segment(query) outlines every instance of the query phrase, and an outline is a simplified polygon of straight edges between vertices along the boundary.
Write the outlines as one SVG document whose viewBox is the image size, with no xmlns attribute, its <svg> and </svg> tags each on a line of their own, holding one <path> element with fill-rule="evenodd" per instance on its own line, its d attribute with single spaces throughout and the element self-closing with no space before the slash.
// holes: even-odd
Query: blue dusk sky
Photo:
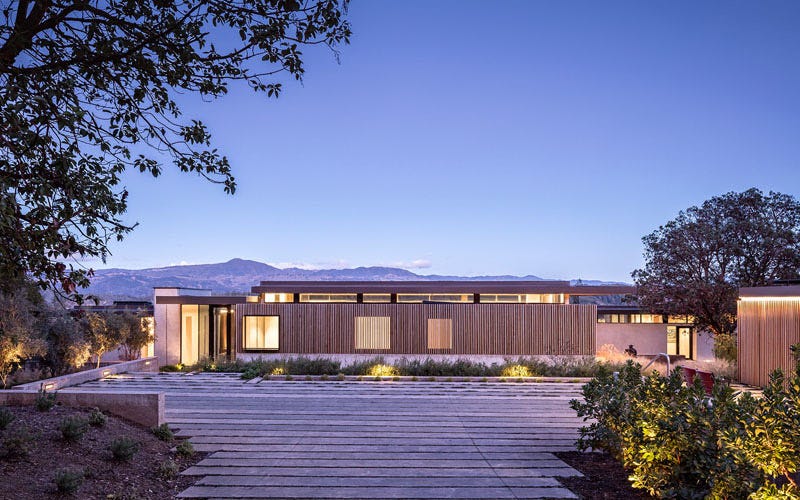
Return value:
<svg viewBox="0 0 800 500">
<path fill-rule="evenodd" d="M 156 180 L 134 172 L 124 177 L 131 196 L 126 221 L 140 224 L 128 238 L 111 246 L 113 254 L 102 267 L 144 268 L 183 263 L 211 263 L 241 257 L 279 265 L 323 268 L 386 265 L 404 267 L 425 274 L 532 274 L 551 279 L 575 278 L 630 281 L 630 272 L 643 264 L 641 238 L 688 207 L 720 193 L 754 187 L 800 195 L 800 1 L 612 1 L 353 1 L 349 16 L 354 32 L 350 45 L 342 47 L 339 65 L 328 50 L 306 50 L 307 72 L 303 83 L 287 82 L 278 101 L 235 86 L 227 96 L 210 104 L 190 95 L 180 98 L 186 118 L 202 118 L 213 132 L 215 146 L 229 157 L 239 186 L 234 197 L 197 177 L 171 171 Z"/>
</svg>

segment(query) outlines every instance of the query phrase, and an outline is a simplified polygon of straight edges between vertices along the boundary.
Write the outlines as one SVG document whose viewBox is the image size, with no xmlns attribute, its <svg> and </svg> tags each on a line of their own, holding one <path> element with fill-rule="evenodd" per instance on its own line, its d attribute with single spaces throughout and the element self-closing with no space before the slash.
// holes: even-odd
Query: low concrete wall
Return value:
<svg viewBox="0 0 800 500">
<path fill-rule="evenodd" d="M 520 358 L 529 359 L 536 359 L 548 363 L 562 362 L 571 359 L 580 360 L 584 358 L 594 358 L 594 356 L 580 355 L 486 355 L 452 354 L 343 354 L 339 353 L 323 354 L 281 353 L 236 353 L 236 360 L 251 361 L 259 359 L 268 360 L 278 360 L 302 357 L 310 359 L 321 359 L 338 361 L 344 366 L 350 365 L 359 362 L 369 361 L 378 358 L 383 358 L 384 362 L 391 364 L 396 363 L 404 359 L 410 361 L 416 360 L 423 361 L 430 358 L 435 361 L 453 361 L 462 359 L 477 363 L 483 363 L 489 365 L 494 363 L 502 364 L 507 360 L 515 361 Z"/>
<path fill-rule="evenodd" d="M 56 402 L 71 407 L 96 407 L 103 411 L 126 419 L 147 427 L 157 426 L 165 422 L 165 393 L 150 392 L 134 393 L 123 393 L 107 391 L 85 391 L 78 389 L 68 389 L 57 393 Z M 34 404 L 38 394 L 34 392 L 12 391 L 0 391 L 0 404 L 21 406 Z"/>
<path fill-rule="evenodd" d="M 99 379 L 110 375 L 129 372 L 158 372 L 158 357 L 149 357 L 137 360 L 127 361 L 93 369 L 19 385 L 12 387 L 11 390 L 16 391 L 31 391 L 36 392 L 42 389 L 46 391 L 53 391 L 72 386 Z"/>
</svg>

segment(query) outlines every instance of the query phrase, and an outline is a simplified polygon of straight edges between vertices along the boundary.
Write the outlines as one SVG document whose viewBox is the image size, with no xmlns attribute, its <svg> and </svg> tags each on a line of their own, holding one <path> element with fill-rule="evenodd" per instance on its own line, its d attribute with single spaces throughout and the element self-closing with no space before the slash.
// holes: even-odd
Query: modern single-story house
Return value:
<svg viewBox="0 0 800 500">
<path fill-rule="evenodd" d="M 707 359 L 711 351 L 685 319 L 643 313 L 634 307 L 595 305 L 591 297 L 634 294 L 634 287 L 622 285 L 573 285 L 566 281 L 317 281 L 263 281 L 246 295 L 214 295 L 208 290 L 181 288 L 155 288 L 154 311 L 156 334 L 155 354 L 162 364 L 192 364 L 205 357 L 249 358 L 266 355 L 383 355 L 522 356 L 555 354 L 594 355 L 599 347 L 612 343 L 620 352 L 633 343 L 639 354 L 671 353 L 691 359 Z"/>
<path fill-rule="evenodd" d="M 800 342 L 800 285 L 793 281 L 774 286 L 741 288 L 739 294 L 737 324 L 738 360 L 739 380 L 744 383 L 757 386 L 765 386 L 769 381 L 769 375 L 775 368 L 781 368 L 786 375 L 793 373 L 795 365 L 790 347 Z"/>
</svg>

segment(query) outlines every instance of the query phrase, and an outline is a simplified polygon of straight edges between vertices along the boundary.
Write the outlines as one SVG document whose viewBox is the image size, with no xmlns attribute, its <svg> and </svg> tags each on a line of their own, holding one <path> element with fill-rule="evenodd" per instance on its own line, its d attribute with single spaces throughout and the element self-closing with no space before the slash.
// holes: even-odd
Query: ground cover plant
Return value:
<svg viewBox="0 0 800 500">
<path fill-rule="evenodd" d="M 57 405 L 47 412 L 39 412 L 33 407 L 1 407 L 2 411 L 14 417 L 0 434 L 0 499 L 5 500 L 24 498 L 60 498 L 68 494 L 73 498 L 99 498 L 157 500 L 174 497 L 193 483 L 193 479 L 178 474 L 202 458 L 201 454 L 186 453 L 171 449 L 176 444 L 159 440 L 149 429 L 132 424 L 113 416 L 105 416 L 104 425 L 82 425 L 91 421 L 98 422 L 99 410 L 77 409 Z M 126 437 L 137 445 L 138 452 L 131 461 L 118 461 L 113 458 L 109 446 L 121 437 Z M 71 433 L 76 427 L 84 433 L 74 439 L 65 439 L 63 431 L 67 427 Z M 68 425 L 63 422 L 76 422 Z"/>
<path fill-rule="evenodd" d="M 597 375 L 601 369 L 618 370 L 623 364 L 616 360 L 609 361 L 588 356 L 551 356 L 543 358 L 522 357 L 505 359 L 503 363 L 488 364 L 463 358 L 437 360 L 429 358 L 423 360 L 402 358 L 392 363 L 381 357 L 359 360 L 347 365 L 333 359 L 298 356 L 278 359 L 266 359 L 260 358 L 250 361 L 213 362 L 209 360 L 203 360 L 192 366 L 173 365 L 162 367 L 162 371 L 170 372 L 181 371 L 189 372 L 196 371 L 241 373 L 242 379 L 252 379 L 256 377 L 285 376 L 319 376 L 341 380 L 344 375 L 368 377 L 395 377 L 399 376 L 418 377 L 506 377 L 510 378 L 531 377 L 591 377 Z"/>
<path fill-rule="evenodd" d="M 632 486 L 659 498 L 800 498 L 800 493 L 796 484 L 800 462 L 800 435 L 796 431 L 800 423 L 800 368 L 788 382 L 778 370 L 760 400 L 747 393 L 736 394 L 725 384 L 715 384 L 710 399 L 699 382 L 690 386 L 683 385 L 681 374 L 677 371 L 667 378 L 655 372 L 643 377 L 639 365 L 629 361 L 617 375 L 604 369 L 582 389 L 583 400 L 572 400 L 571 405 L 581 417 L 592 422 L 580 430 L 579 449 L 603 450 L 627 468 Z"/>
</svg>

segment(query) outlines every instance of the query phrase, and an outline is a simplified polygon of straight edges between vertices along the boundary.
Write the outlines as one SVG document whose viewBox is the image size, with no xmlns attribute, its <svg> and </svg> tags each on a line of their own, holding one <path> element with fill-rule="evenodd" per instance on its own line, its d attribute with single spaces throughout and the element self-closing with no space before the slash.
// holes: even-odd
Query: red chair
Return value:
<svg viewBox="0 0 800 500">
<path fill-rule="evenodd" d="M 702 383 L 704 388 L 707 395 L 711 395 L 715 381 L 715 378 L 713 374 L 714 373 L 697 370 L 696 372 Z"/>
<path fill-rule="evenodd" d="M 696 369 L 684 366 L 680 366 L 684 381 L 688 385 L 693 385 L 695 377 L 697 373 Z"/>
</svg>

